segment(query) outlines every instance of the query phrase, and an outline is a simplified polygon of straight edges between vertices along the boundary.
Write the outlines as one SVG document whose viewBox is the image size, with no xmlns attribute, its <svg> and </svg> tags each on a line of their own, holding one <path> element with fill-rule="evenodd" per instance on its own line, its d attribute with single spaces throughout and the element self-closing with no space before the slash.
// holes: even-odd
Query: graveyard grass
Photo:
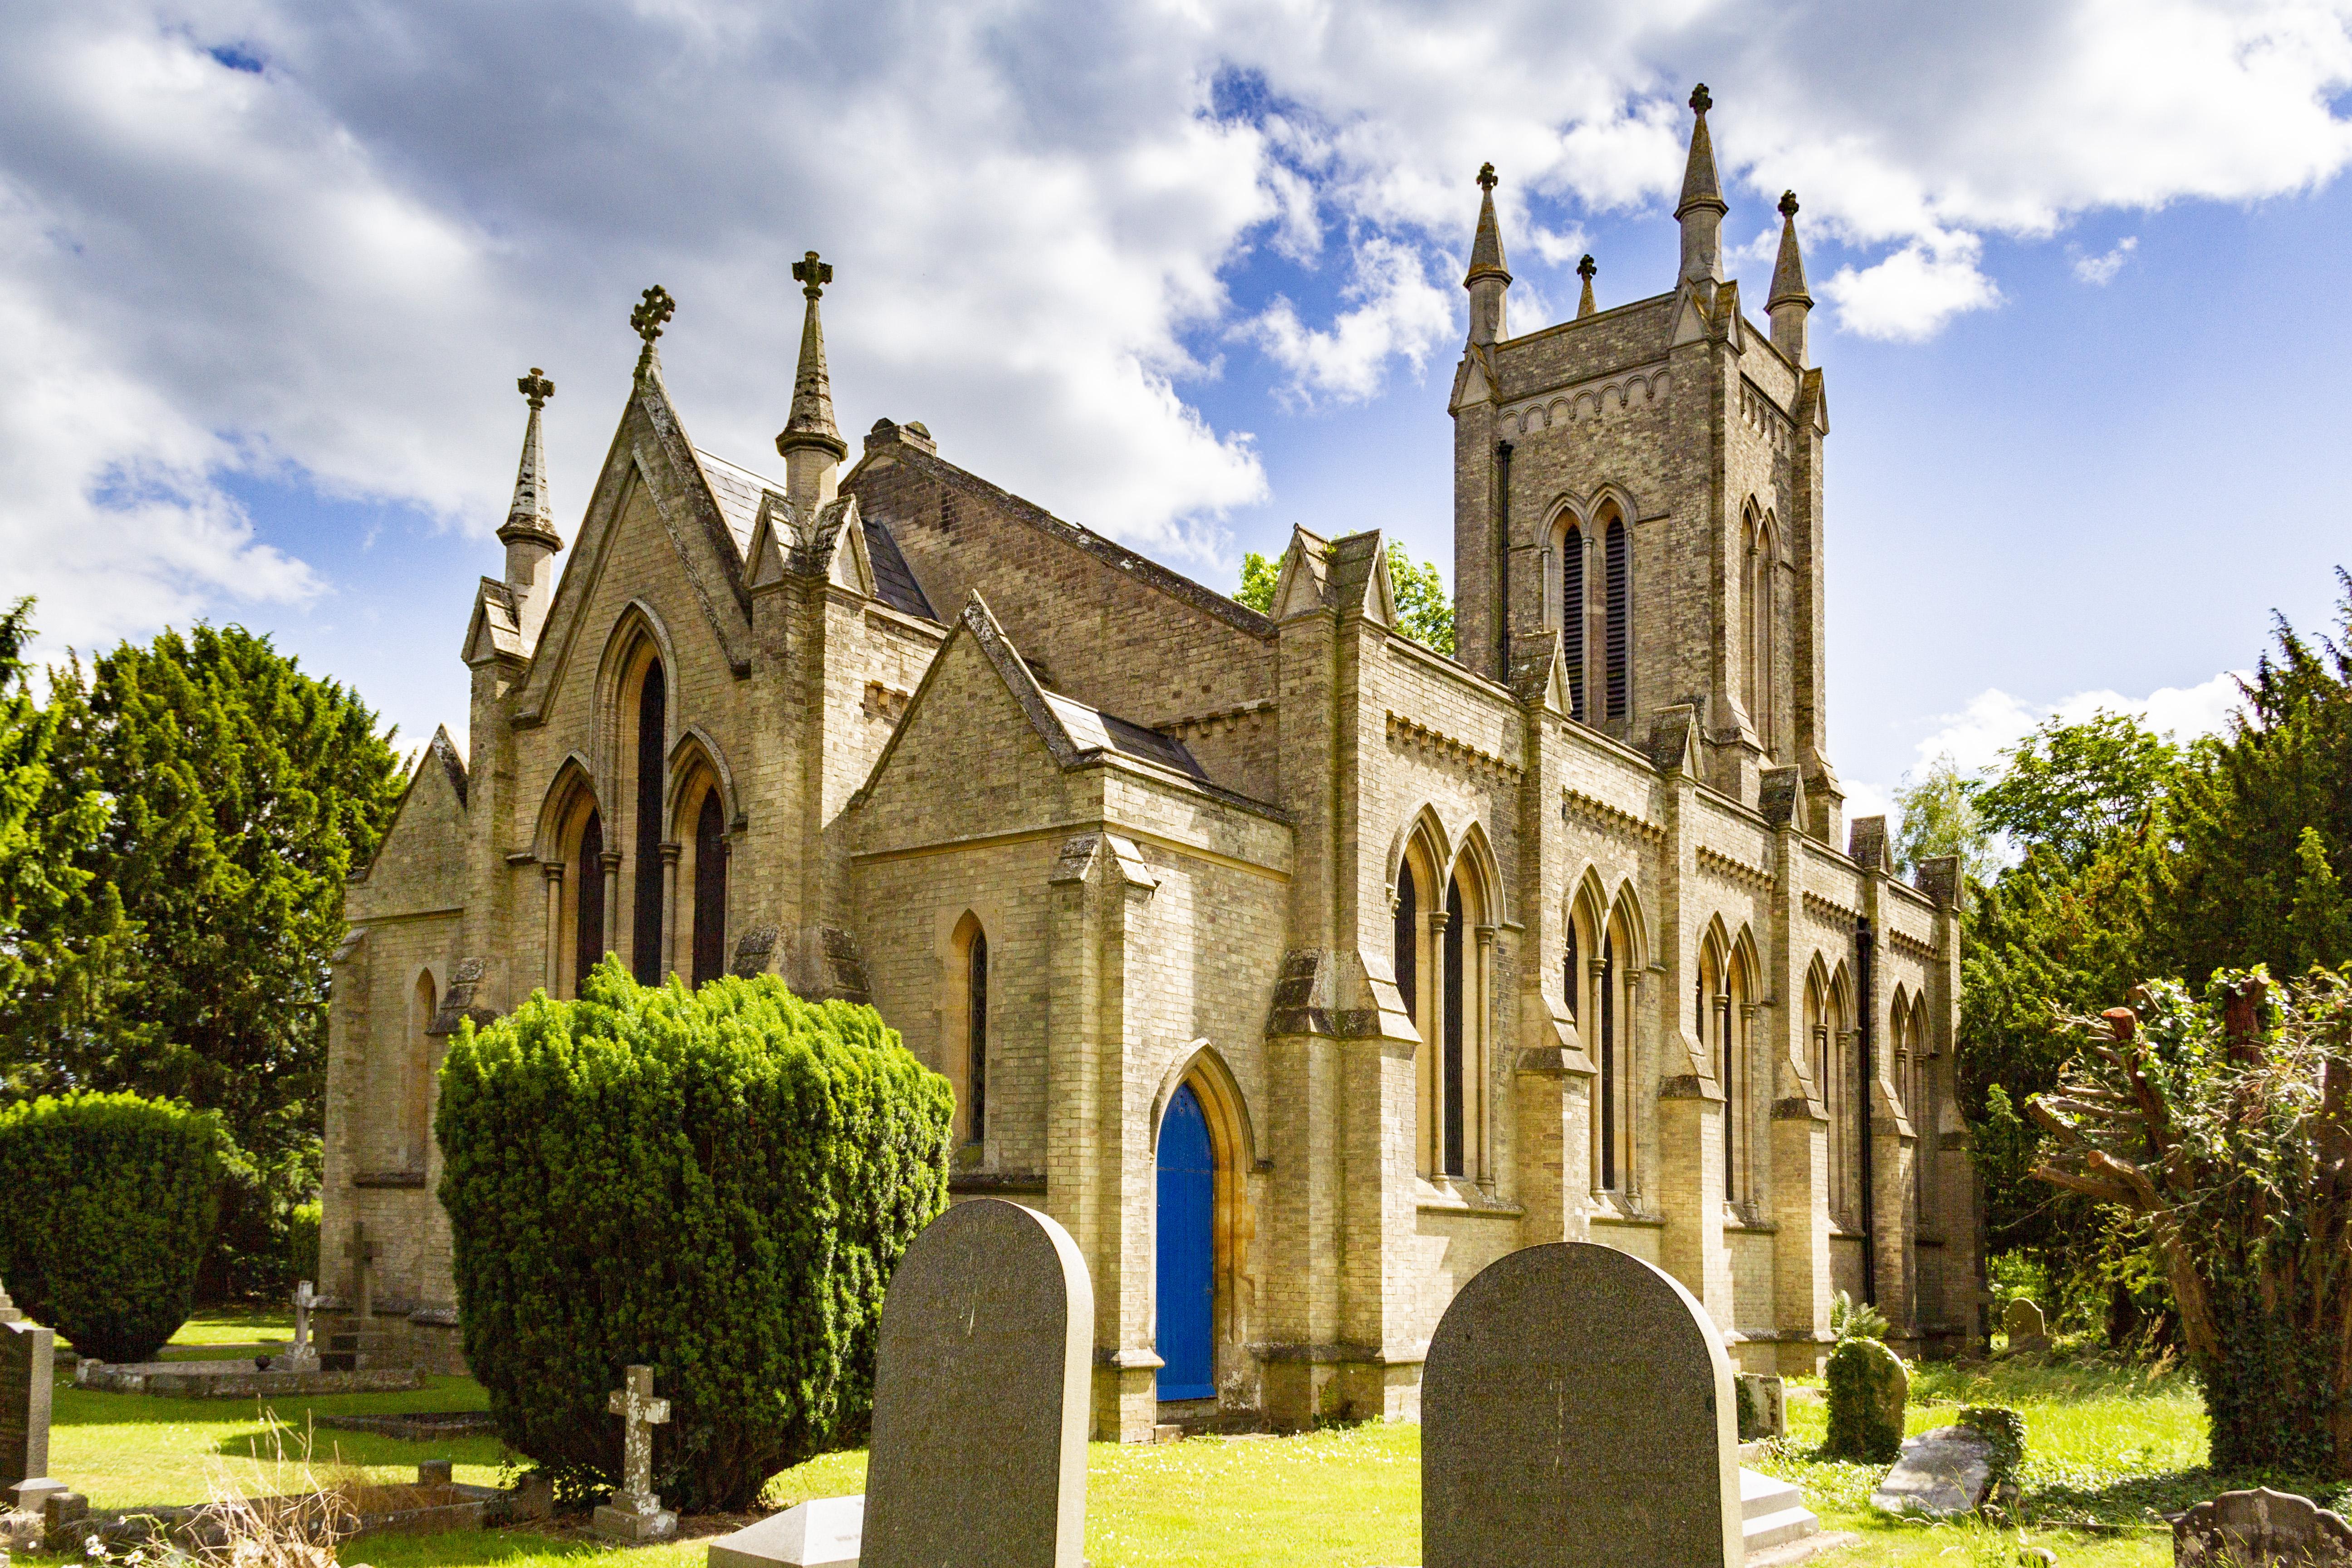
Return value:
<svg viewBox="0 0 2352 1568">
<path fill-rule="evenodd" d="M 2204 1473 L 2205 1418 L 2193 1384 L 2181 1373 L 2009 1363 L 1918 1368 L 1906 1425 L 1912 1433 L 1951 1422 L 1961 1404 L 2005 1404 L 2020 1409 L 2028 1423 L 2026 1537 L 1976 1526 L 1902 1524 L 1871 1514 L 1865 1502 L 1878 1468 L 1817 1459 L 1826 1410 L 1802 1389 L 1790 1402 L 1790 1437 L 1781 1455 L 1759 1467 L 1798 1482 L 1828 1529 L 1858 1530 L 1863 1542 L 1824 1563 L 1948 1568 L 2014 1563 L 2021 1544 L 2048 1544 L 2068 1568 L 2157 1568 L 2170 1562 L 2169 1533 L 2152 1519 L 2235 1484 Z M 1098 1568 L 1351 1568 L 1419 1562 L 1419 1428 L 1408 1426 L 1365 1426 L 1286 1438 L 1198 1439 L 1160 1447 L 1092 1446 L 1089 1457 L 1087 1554 Z M 252 1455 L 269 1456 L 270 1432 L 252 1402 L 178 1400 L 88 1393 L 59 1385 L 51 1465 L 100 1507 L 203 1500 L 217 1479 L 256 1480 Z M 581 1531 L 514 1530 L 412 1537 L 372 1537 L 344 1548 L 344 1560 L 385 1568 L 551 1568 L 561 1560 L 616 1551 Z M 407 1479 L 420 1458 L 449 1458 L 459 1481 L 499 1485 L 513 1474 L 494 1436 L 417 1443 L 320 1427 L 313 1431 L 312 1462 L 362 1468 L 375 1479 Z M 308 1414 L 480 1409 L 485 1395 L 469 1379 L 435 1378 L 422 1391 L 278 1402 L 296 1447 Z M 772 1506 L 863 1489 L 864 1455 L 833 1454 L 774 1478 L 766 1496 Z M 195 1322 L 179 1342 L 241 1342 L 283 1337 L 287 1325 L 268 1316 Z M 708 1538 L 627 1551 L 628 1568 L 701 1568 Z M 2062 1528 L 2063 1520 L 2100 1526 L 2096 1531 Z"/>
</svg>

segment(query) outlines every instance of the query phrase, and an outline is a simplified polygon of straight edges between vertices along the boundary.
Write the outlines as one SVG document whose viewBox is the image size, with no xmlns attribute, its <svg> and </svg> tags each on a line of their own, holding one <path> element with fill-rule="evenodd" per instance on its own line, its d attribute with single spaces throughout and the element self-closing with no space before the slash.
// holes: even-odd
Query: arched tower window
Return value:
<svg viewBox="0 0 2352 1568">
<path fill-rule="evenodd" d="M 1612 723 L 1622 722 L 1630 714 L 1630 587 L 1627 531 L 1622 518 L 1611 517 L 1604 536 L 1605 604 L 1605 638 L 1607 719 Z"/>
<path fill-rule="evenodd" d="M 1561 548 L 1562 575 L 1561 618 L 1562 655 L 1567 678 L 1571 718 L 1579 721 L 1586 721 L 1585 690 L 1585 662 L 1588 609 L 1585 589 L 1584 538 L 1580 527 L 1573 524 L 1566 531 Z"/>
<path fill-rule="evenodd" d="M 572 979 L 574 995 L 606 952 L 604 841 L 600 813 L 591 807 L 580 830 L 574 867 L 574 959 Z"/>
<path fill-rule="evenodd" d="M 666 681 L 660 659 L 654 658 L 646 662 L 638 700 L 635 756 L 635 867 L 632 906 L 632 968 L 637 982 L 648 985 L 660 984 L 664 970 L 662 835 L 667 721 Z"/>
<path fill-rule="evenodd" d="M 725 973 L 728 859 L 723 810 L 717 787 L 705 789 L 694 832 L 692 981 L 698 987 Z"/>
<path fill-rule="evenodd" d="M 1409 858 L 1399 867 L 1392 942 L 1395 975 L 1405 1015 L 1418 1020 L 1419 1009 L 1418 959 L 1420 916 L 1417 885 Z"/>
<path fill-rule="evenodd" d="M 1774 667 L 1776 641 L 1777 543 L 1769 521 L 1750 517 L 1743 587 L 1745 670 L 1743 700 L 1764 752 L 1769 756 L 1777 754 L 1776 670 Z"/>
<path fill-rule="evenodd" d="M 1447 920 L 1444 942 L 1444 1002 L 1441 1103 L 1443 1134 L 1442 1169 L 1450 1175 L 1465 1174 L 1465 994 L 1468 980 L 1465 953 L 1465 903 L 1458 876 L 1449 880 L 1446 909 Z"/>
</svg>

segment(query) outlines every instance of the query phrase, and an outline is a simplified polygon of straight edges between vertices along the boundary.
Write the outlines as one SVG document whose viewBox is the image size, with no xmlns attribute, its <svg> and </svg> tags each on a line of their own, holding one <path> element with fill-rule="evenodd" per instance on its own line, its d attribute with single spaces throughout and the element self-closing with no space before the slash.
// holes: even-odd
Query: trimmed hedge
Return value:
<svg viewBox="0 0 2352 1568">
<path fill-rule="evenodd" d="M 85 1357 L 114 1363 L 148 1361 L 171 1338 L 193 1310 L 198 1271 L 216 1226 L 224 1136 L 216 1115 L 127 1093 L 41 1097 L 0 1110 L 0 1279 L 26 1317 L 58 1330 Z"/>
<path fill-rule="evenodd" d="M 670 1508 L 744 1509 L 773 1472 L 861 1436 L 870 1412 L 875 1349 L 885 1285 L 908 1244 L 945 1205 L 953 1096 L 946 1080 L 921 1066 L 870 1007 L 799 1000 L 774 976 L 642 988 L 609 956 L 572 1003 L 538 994 L 486 1028 L 462 1026 L 444 1061 L 437 1122 L 466 1354 L 505 1440 L 573 1497 L 619 1483 L 622 1426 L 606 1404 L 630 1363 L 652 1363 L 673 1418 L 656 1431 L 656 1486 Z"/>
<path fill-rule="evenodd" d="M 1827 1428 L 1822 1452 L 1832 1458 L 1888 1463 L 1899 1458 L 1909 1383 L 1908 1370 L 1892 1349 L 1875 1339 L 1857 1336 L 1840 1342 L 1830 1355 L 1826 1368 Z"/>
</svg>

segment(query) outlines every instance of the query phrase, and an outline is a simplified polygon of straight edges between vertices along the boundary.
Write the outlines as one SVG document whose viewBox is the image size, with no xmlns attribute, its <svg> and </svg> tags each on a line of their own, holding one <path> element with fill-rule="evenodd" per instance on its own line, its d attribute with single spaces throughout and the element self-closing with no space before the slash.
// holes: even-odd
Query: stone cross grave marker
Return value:
<svg viewBox="0 0 2352 1568">
<path fill-rule="evenodd" d="M 1651 1264 L 1603 1246 L 1560 1242 L 1515 1251 L 1481 1270 L 1452 1300 L 1430 1342 L 1423 1382 L 1423 1563 L 1429 1568 L 1733 1568 L 1745 1561 L 1732 1373 L 1717 1331 L 1685 1287 Z"/>
<path fill-rule="evenodd" d="M 609 1394 L 608 1408 L 624 1420 L 624 1484 L 609 1504 L 598 1507 L 593 1517 L 596 1530 L 619 1539 L 640 1542 L 667 1539 L 677 1529 L 676 1514 L 662 1509 L 659 1497 L 652 1490 L 652 1426 L 670 1421 L 670 1401 L 653 1396 L 654 1369 L 646 1365 L 629 1365 L 623 1388 Z"/>
<path fill-rule="evenodd" d="M 295 1315 L 294 1341 L 289 1352 L 274 1359 L 273 1365 L 281 1370 L 304 1371 L 319 1370 L 320 1363 L 318 1352 L 312 1343 L 310 1312 L 320 1300 L 310 1280 L 299 1280 L 292 1300 Z"/>
<path fill-rule="evenodd" d="M 49 1431 L 54 1382 L 54 1331 L 14 1318 L 0 1322 L 0 1487 L 13 1490 L 14 1505 L 38 1510 L 48 1492 L 65 1489 L 47 1477 Z"/>
<path fill-rule="evenodd" d="M 1090 1277 L 1076 1246 L 1063 1227 L 1042 1213 L 1003 1200 L 983 1199 L 956 1205 L 933 1222 L 909 1247 L 889 1284 L 880 1327 L 865 1516 L 858 1561 L 862 1568 L 936 1568 L 943 1563 L 988 1563 L 992 1568 L 1081 1568 L 1094 1313 Z"/>
<path fill-rule="evenodd" d="M 352 1260 L 354 1281 L 353 1292 L 358 1314 L 358 1329 L 363 1332 L 371 1327 L 373 1282 L 371 1264 L 379 1257 L 378 1247 L 366 1237 L 364 1222 L 355 1220 L 344 1250 L 344 1256 Z"/>
</svg>

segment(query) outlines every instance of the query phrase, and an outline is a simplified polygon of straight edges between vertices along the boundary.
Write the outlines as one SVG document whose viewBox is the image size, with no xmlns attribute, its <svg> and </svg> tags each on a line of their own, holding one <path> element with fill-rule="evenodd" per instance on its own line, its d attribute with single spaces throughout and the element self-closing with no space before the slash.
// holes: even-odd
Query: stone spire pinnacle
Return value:
<svg viewBox="0 0 2352 1568">
<path fill-rule="evenodd" d="M 1794 221 L 1800 205 L 1793 191 L 1787 191 L 1777 206 L 1784 220 L 1777 262 L 1767 303 L 1774 343 L 1791 362 L 1801 367 L 1806 364 L 1808 349 L 1808 316 L 1812 302 L 1808 289 L 1801 253 Z"/>
<path fill-rule="evenodd" d="M 1593 257 L 1588 253 L 1581 258 L 1576 270 L 1581 280 L 1581 292 L 1577 314 L 1579 319 L 1591 315 L 1597 312 L 1593 287 L 1593 279 L 1597 271 L 1597 265 Z"/>
<path fill-rule="evenodd" d="M 556 389 L 539 367 L 534 367 L 515 384 L 529 405 L 526 431 L 509 515 L 497 535 L 506 550 L 504 580 L 517 632 L 526 652 L 534 646 L 552 598 L 555 574 L 551 559 L 563 545 L 554 527 L 542 437 L 542 409 Z M 646 353 L 651 353 L 651 336 L 646 337 Z"/>
<path fill-rule="evenodd" d="M 1675 214 L 1682 228 L 1682 265 L 1680 281 L 1685 284 L 1710 284 L 1723 281 L 1720 248 L 1720 223 L 1727 208 L 1723 197 L 1706 119 L 1713 101 L 1705 83 L 1699 83 L 1688 100 L 1696 115 L 1682 194 Z"/>
<path fill-rule="evenodd" d="M 815 448 L 830 454 L 837 463 L 848 451 L 835 426 L 818 302 L 824 285 L 832 280 L 835 269 L 812 250 L 792 267 L 793 278 L 803 284 L 806 305 L 793 398 L 787 425 L 775 439 L 778 452 L 788 458 L 799 448 Z"/>
<path fill-rule="evenodd" d="M 1492 163 L 1483 163 L 1475 180 L 1483 192 L 1469 265 L 1463 285 L 1471 296 L 1469 342 L 1474 346 L 1489 345 L 1507 337 L 1506 298 L 1512 278 L 1506 265 L 1493 197 L 1496 178 Z"/>
<path fill-rule="evenodd" d="M 1483 163 L 1475 180 L 1482 191 L 1482 199 L 1468 269 L 1463 283 L 1467 288 L 1487 276 L 1498 277 L 1507 286 L 1512 279 L 1507 268 L 1492 195 L 1497 180 L 1492 163 Z"/>
<path fill-rule="evenodd" d="M 560 538 L 553 528 L 551 500 L 548 489 L 543 444 L 541 410 L 556 389 L 537 366 L 516 384 L 528 404 L 527 426 L 509 515 L 498 534 L 502 542 L 513 543 L 517 535 L 537 536 L 560 548 Z"/>
</svg>

